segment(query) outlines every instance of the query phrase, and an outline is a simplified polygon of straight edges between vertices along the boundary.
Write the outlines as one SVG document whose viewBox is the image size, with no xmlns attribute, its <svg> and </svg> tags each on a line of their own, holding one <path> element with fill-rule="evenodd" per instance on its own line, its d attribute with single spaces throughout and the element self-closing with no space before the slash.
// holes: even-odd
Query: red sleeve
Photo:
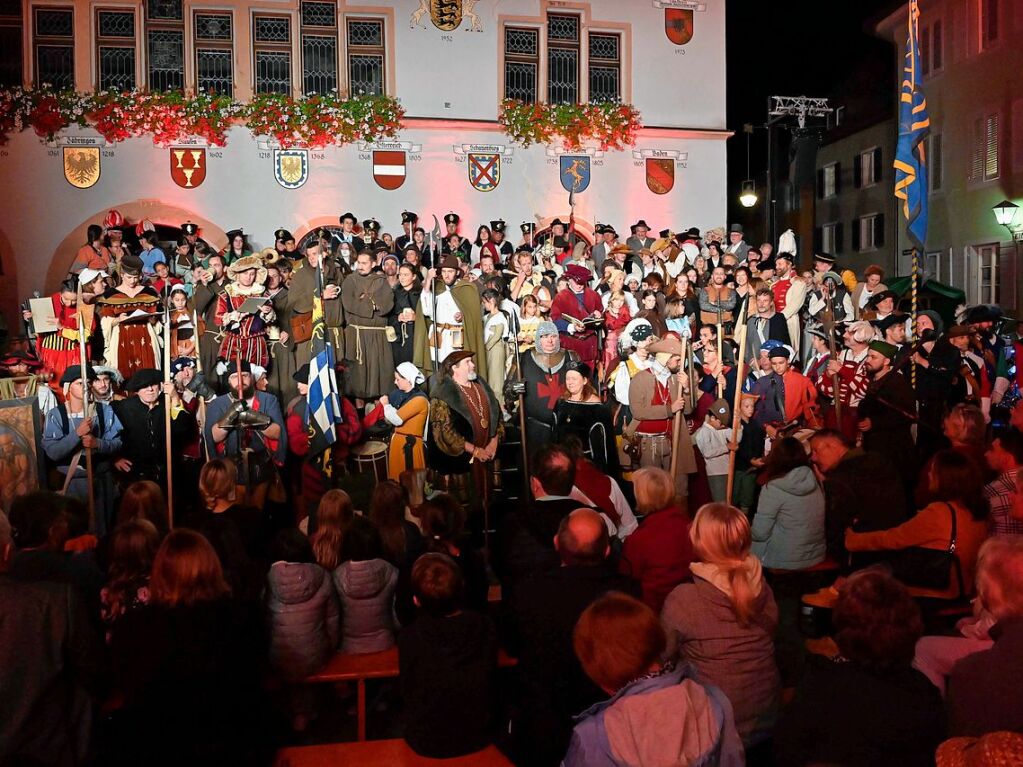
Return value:
<svg viewBox="0 0 1023 767">
<path fill-rule="evenodd" d="M 288 445 L 291 452 L 298 456 L 304 456 L 308 453 L 309 447 L 309 443 L 308 432 L 305 426 L 303 417 L 293 412 L 286 415 L 286 428 L 288 436 Z"/>
<path fill-rule="evenodd" d="M 215 314 L 215 324 L 218 326 L 222 326 L 222 319 L 225 314 L 232 310 L 227 295 L 222 293 L 217 297 L 217 306 Z"/>
</svg>

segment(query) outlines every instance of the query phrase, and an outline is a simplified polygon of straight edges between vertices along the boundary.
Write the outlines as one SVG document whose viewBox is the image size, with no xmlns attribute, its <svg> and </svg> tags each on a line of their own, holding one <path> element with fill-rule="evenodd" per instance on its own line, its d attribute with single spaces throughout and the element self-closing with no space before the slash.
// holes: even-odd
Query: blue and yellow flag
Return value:
<svg viewBox="0 0 1023 767">
<path fill-rule="evenodd" d="M 894 163 L 895 173 L 894 195 L 901 200 L 909 237 L 915 247 L 924 248 L 928 222 L 928 182 L 924 140 L 928 134 L 930 125 L 925 97 L 923 93 L 919 41 L 919 9 L 917 0 L 909 0 L 908 34 L 900 98 L 899 117 L 899 135 Z"/>
<path fill-rule="evenodd" d="M 336 426 L 341 420 L 340 397 L 336 378 L 334 348 L 324 321 L 322 290 L 322 267 L 317 265 L 317 280 L 313 298 L 312 327 L 312 336 L 310 340 L 310 367 L 307 381 L 308 385 L 306 418 L 309 437 L 309 456 L 312 462 L 328 475 L 330 474 L 330 448 L 337 439 Z"/>
</svg>

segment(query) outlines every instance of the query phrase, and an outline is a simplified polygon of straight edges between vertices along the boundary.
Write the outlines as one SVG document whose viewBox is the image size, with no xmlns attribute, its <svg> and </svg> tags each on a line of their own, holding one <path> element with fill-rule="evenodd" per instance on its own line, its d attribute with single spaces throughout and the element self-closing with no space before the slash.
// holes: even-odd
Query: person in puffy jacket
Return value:
<svg viewBox="0 0 1023 767">
<path fill-rule="evenodd" d="M 331 575 L 316 563 L 310 542 L 299 530 L 293 528 L 279 532 L 271 548 L 272 564 L 267 577 L 266 602 L 270 632 L 269 659 L 274 669 L 287 683 L 298 683 L 319 669 L 335 654 L 339 639 L 339 604 Z M 303 731 L 311 711 L 311 688 L 306 685 L 297 684 L 289 687 L 293 729 Z"/>
<path fill-rule="evenodd" d="M 384 559 L 381 537 L 375 526 L 363 517 L 355 517 L 342 542 L 342 564 L 333 572 L 333 580 L 342 605 L 342 631 L 341 652 L 359 654 L 378 652 L 391 648 L 395 643 L 394 633 L 397 622 L 394 611 L 394 594 L 398 579 L 398 569 Z"/>
<path fill-rule="evenodd" d="M 774 444 L 766 460 L 762 491 L 751 527 L 753 544 L 752 552 L 766 568 L 792 570 L 804 569 L 820 563 L 825 557 L 825 500 L 802 444 L 795 438 L 785 437 Z"/>
</svg>

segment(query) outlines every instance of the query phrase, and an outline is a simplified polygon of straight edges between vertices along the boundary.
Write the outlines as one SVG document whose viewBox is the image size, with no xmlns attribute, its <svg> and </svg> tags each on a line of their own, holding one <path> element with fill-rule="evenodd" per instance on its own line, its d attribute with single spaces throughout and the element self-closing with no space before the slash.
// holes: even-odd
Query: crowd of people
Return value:
<svg viewBox="0 0 1023 767">
<path fill-rule="evenodd" d="M 115 210 L 89 233 L 45 318 L 25 302 L 26 331 L 0 358 L 14 398 L 37 402 L 46 470 L 32 487 L 17 443 L 4 443 L 0 527 L 0 617 L 0 764 L 259 764 L 310 728 L 324 702 L 305 681 L 335 655 L 398 651 L 400 717 L 406 742 L 420 755 L 443 758 L 474 753 L 494 742 L 517 765 L 779 764 L 939 764 L 973 745 L 1023 754 L 1023 689 L 1016 682 L 1015 627 L 1023 618 L 1023 407 L 1019 399 L 1015 331 L 997 306 L 912 311 L 873 265 L 858 276 L 824 252 L 797 260 L 794 239 L 750 246 L 741 227 L 657 233 L 639 219 L 623 242 L 611 224 L 597 224 L 593 243 L 557 218 L 541 230 L 524 223 L 516 246 L 499 219 L 463 238 L 455 212 L 438 238 L 406 210 L 397 238 L 348 212 L 301 240 L 278 228 L 273 246 L 255 252 L 239 228 L 217 252 L 190 221 L 169 244 L 149 220 L 129 226 Z M 319 403 L 336 380 L 338 412 L 324 453 Z M 807 654 L 799 625 L 822 615 L 829 639 Z M 497 672 L 498 647 L 518 659 L 514 670 Z M 333 352 L 333 376 L 318 368 L 324 346 Z"/>
</svg>

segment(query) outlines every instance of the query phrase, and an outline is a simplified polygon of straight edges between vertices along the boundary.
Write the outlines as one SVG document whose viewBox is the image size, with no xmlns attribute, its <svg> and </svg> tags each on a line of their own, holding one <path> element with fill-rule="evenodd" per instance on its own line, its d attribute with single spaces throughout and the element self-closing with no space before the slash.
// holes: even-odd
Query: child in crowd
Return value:
<svg viewBox="0 0 1023 767">
<path fill-rule="evenodd" d="M 729 444 L 732 440 L 731 409 L 725 399 L 718 399 L 711 406 L 702 425 L 693 435 L 693 441 L 704 457 L 706 464 L 707 477 L 713 500 L 719 502 L 725 502 L 727 493 L 727 479 L 729 459 Z M 742 437 L 742 426 L 738 436 Z"/>
<path fill-rule="evenodd" d="M 334 654 L 339 640 L 339 604 L 331 576 L 316 563 L 309 539 L 296 528 L 281 530 L 270 547 L 272 564 L 267 577 L 266 599 L 270 638 L 269 657 L 272 667 L 288 684 L 293 729 L 300 732 L 305 729 L 312 710 L 309 686 L 301 684 L 303 679 L 321 668 Z"/>
<path fill-rule="evenodd" d="M 493 691 L 497 646 L 495 627 L 489 617 L 476 612 L 463 610 L 463 577 L 458 565 L 446 554 L 428 553 L 417 559 L 412 572 L 413 595 L 419 612 L 414 623 L 402 631 L 399 640 L 399 676 L 405 711 L 405 740 L 416 753 L 430 758 L 448 758 L 469 754 L 485 748 L 491 741 L 493 722 Z"/>
<path fill-rule="evenodd" d="M 766 434 L 765 428 L 752 418 L 759 395 L 742 392 L 740 402 L 740 412 L 741 434 L 738 444 L 736 456 L 735 483 L 733 495 L 733 504 L 741 509 L 748 516 L 754 504 L 756 495 L 756 471 L 763 464 Z"/>
<path fill-rule="evenodd" d="M 341 603 L 343 616 L 341 652 L 357 654 L 379 652 L 393 647 L 396 622 L 394 612 L 394 594 L 398 579 L 398 569 L 383 558 L 384 552 L 380 534 L 375 526 L 363 517 L 355 517 L 342 539 L 341 550 L 342 564 L 333 572 L 333 578 Z"/>
</svg>

